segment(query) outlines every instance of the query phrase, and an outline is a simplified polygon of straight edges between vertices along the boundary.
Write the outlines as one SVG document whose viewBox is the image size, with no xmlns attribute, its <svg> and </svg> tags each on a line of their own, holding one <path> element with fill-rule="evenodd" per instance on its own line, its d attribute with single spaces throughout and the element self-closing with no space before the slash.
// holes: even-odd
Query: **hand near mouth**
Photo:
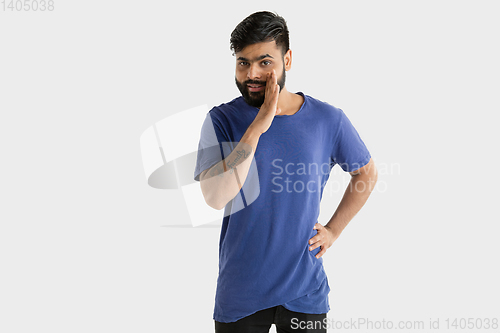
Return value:
<svg viewBox="0 0 500 333">
<path fill-rule="evenodd" d="M 257 115 L 251 125 L 254 128 L 260 133 L 265 133 L 269 128 L 275 115 L 280 113 L 282 111 L 277 107 L 280 90 L 280 88 L 277 82 L 277 76 L 275 70 L 272 70 L 272 72 L 267 74 L 266 78 L 265 93 L 265 99 Z M 248 85 L 249 87 L 252 85 Z"/>
</svg>

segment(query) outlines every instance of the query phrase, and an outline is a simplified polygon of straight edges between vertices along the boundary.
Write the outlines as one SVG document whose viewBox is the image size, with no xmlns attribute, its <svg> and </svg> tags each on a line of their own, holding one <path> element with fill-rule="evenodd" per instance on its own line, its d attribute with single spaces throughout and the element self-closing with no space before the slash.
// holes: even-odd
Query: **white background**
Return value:
<svg viewBox="0 0 500 333">
<path fill-rule="evenodd" d="M 440 318 L 440 331 L 445 331 L 446 318 L 500 318 L 498 252 L 498 133 L 500 77 L 498 1 L 371 1 L 243 2 L 191 1 L 170 3 L 163 1 L 55 1 L 53 12 L 0 10 L 0 149 L 1 153 L 0 268 L 0 332 L 212 332 L 212 314 L 217 273 L 219 228 L 210 226 L 192 229 L 180 191 L 163 191 L 148 187 L 142 166 L 139 139 L 145 129 L 169 115 L 201 104 L 218 105 L 240 95 L 234 84 L 234 60 L 229 49 L 229 34 L 240 21 L 257 10 L 272 10 L 285 17 L 289 26 L 294 63 L 287 77 L 288 90 L 300 91 L 343 109 L 358 130 L 380 168 L 379 185 L 372 197 L 323 258 L 331 286 L 329 318 L 340 320 L 363 317 L 373 321 L 424 321 Z M 320 218 L 323 223 L 331 216 L 343 191 L 325 194 Z M 198 129 L 178 128 L 180 141 L 185 134 L 198 133 Z M 333 179 L 340 183 L 346 179 L 337 168 Z"/>
</svg>

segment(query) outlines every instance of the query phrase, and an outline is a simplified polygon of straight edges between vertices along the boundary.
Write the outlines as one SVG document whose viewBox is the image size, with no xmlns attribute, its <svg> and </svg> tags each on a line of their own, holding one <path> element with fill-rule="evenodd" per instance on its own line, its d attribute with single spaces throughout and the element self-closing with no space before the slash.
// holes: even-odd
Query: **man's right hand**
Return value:
<svg viewBox="0 0 500 333">
<path fill-rule="evenodd" d="M 267 74 L 266 80 L 265 99 L 257 115 L 253 121 L 250 126 L 254 129 L 259 133 L 265 133 L 270 127 L 275 115 L 280 113 L 282 111 L 277 107 L 280 90 L 280 88 L 277 82 L 277 76 L 275 70 L 272 70 L 272 72 Z"/>
</svg>

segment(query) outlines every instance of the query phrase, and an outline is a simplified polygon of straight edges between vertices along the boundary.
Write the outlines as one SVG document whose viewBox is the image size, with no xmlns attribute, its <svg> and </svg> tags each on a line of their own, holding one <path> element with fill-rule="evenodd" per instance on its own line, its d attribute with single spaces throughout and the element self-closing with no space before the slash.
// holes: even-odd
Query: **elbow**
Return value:
<svg viewBox="0 0 500 333">
<path fill-rule="evenodd" d="M 367 165 L 356 171 L 351 173 L 356 182 L 359 181 L 364 183 L 366 185 L 362 187 L 369 192 L 372 192 L 378 180 L 378 172 L 376 167 L 372 160 Z"/>
<path fill-rule="evenodd" d="M 215 192 L 214 189 L 209 190 L 205 189 L 202 185 L 202 193 L 204 198 L 207 205 L 214 209 L 219 210 L 223 209 L 226 206 L 227 202 L 223 202 L 223 201 L 220 195 Z"/>
<path fill-rule="evenodd" d="M 205 202 L 212 208 L 216 210 L 220 210 L 224 208 L 225 206 L 225 204 L 219 201 L 214 200 L 209 198 L 205 198 Z"/>
<path fill-rule="evenodd" d="M 378 171 L 376 167 L 374 165 L 373 168 L 372 167 L 370 178 L 374 181 L 372 182 L 376 183 L 378 179 Z"/>
</svg>

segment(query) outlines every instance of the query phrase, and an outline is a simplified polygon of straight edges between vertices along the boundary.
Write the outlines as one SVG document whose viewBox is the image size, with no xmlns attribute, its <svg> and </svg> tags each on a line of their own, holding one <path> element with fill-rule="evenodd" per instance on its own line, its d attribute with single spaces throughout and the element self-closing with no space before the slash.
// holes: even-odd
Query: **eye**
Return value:
<svg viewBox="0 0 500 333">
<path fill-rule="evenodd" d="M 246 66 L 249 64 L 246 62 L 242 61 L 238 63 L 240 64 L 238 65 L 242 66 Z"/>
<path fill-rule="evenodd" d="M 265 66 L 267 66 L 271 64 L 271 61 L 266 60 L 261 63 Z"/>
</svg>

